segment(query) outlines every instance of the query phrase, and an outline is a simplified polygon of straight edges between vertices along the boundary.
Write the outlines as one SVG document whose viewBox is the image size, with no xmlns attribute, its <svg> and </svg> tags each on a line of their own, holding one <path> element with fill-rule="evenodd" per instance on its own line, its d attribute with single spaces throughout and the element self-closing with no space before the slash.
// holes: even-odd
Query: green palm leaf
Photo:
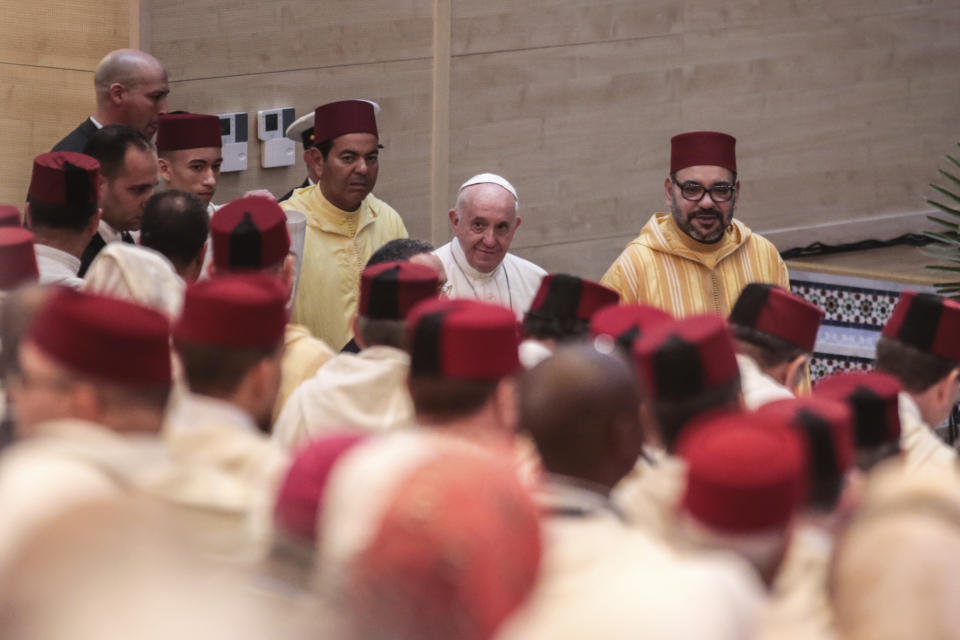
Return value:
<svg viewBox="0 0 960 640">
<path fill-rule="evenodd" d="M 937 244 L 931 245 L 924 252 L 927 256 L 950 264 L 925 265 L 927 270 L 948 273 L 960 273 L 960 266 L 960 208 L 939 202 L 928 198 L 927 203 L 944 213 L 950 218 L 956 218 L 957 221 L 934 216 L 927 216 L 928 220 L 946 229 L 943 233 L 924 231 L 923 235 L 934 240 Z M 960 186 L 960 177 L 945 169 L 939 168 L 937 173 L 946 180 L 951 189 L 935 184 L 928 185 L 936 192 L 948 198 L 951 203 L 960 203 L 960 196 L 952 190 Z M 936 283 L 937 293 L 960 301 L 960 281 Z M 960 169 L 960 160 L 950 154 L 946 154 L 946 159 L 954 168 Z"/>
</svg>

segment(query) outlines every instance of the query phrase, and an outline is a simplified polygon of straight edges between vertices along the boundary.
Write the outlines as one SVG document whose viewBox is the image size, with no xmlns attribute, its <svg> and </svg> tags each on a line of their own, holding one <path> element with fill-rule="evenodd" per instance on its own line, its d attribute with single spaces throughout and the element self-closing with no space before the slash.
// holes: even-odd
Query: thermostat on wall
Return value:
<svg viewBox="0 0 960 640">
<path fill-rule="evenodd" d="M 222 172 L 242 171 L 247 169 L 248 163 L 248 117 L 246 112 L 231 113 L 219 115 L 221 126 L 222 150 L 223 162 L 221 168 Z"/>
<path fill-rule="evenodd" d="M 261 141 L 261 166 L 266 168 L 295 165 L 295 142 L 285 137 L 284 132 L 295 120 L 295 109 L 291 107 L 258 110 L 258 136 Z"/>
</svg>

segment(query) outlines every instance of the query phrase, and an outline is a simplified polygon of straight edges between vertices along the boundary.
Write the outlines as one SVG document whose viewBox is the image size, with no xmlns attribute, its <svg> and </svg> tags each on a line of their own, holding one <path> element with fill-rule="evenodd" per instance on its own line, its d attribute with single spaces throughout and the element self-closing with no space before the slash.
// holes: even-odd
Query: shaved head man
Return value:
<svg viewBox="0 0 960 640">
<path fill-rule="evenodd" d="M 497 637 L 506 639 L 549 640 L 587 637 L 606 640 L 626 637 L 675 638 L 751 638 L 750 628 L 761 597 L 758 581 L 728 559 L 683 558 L 639 528 L 631 526 L 610 498 L 611 488 L 630 471 L 643 446 L 639 390 L 631 366 L 617 349 L 605 354 L 588 344 L 563 347 L 521 377 L 519 388 L 519 427 L 533 436 L 546 473 L 534 493 L 542 518 L 544 554 L 537 590 Z M 694 609 L 697 615 L 681 614 Z"/>
<path fill-rule="evenodd" d="M 95 113 L 54 146 L 53 151 L 71 151 L 82 152 L 88 140 L 101 127 L 111 124 L 127 124 L 150 138 L 158 131 L 159 117 L 167 112 L 167 97 L 170 91 L 167 74 L 162 64 L 149 54 L 135 49 L 118 49 L 107 54 L 99 63 L 94 74 L 96 105 Z"/>
<path fill-rule="evenodd" d="M 638 386 L 630 364 L 616 352 L 603 354 L 591 345 L 584 344 L 558 349 L 554 355 L 529 371 L 520 379 L 520 427 L 533 437 L 546 471 L 553 476 L 561 476 L 590 484 L 592 489 L 605 496 L 632 469 L 643 448 L 643 436 L 640 421 Z"/>
</svg>

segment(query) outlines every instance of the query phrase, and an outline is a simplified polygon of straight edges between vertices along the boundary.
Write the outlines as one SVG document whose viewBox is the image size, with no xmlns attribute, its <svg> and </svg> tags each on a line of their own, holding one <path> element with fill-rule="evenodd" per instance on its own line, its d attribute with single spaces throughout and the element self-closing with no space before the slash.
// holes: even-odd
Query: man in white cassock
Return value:
<svg viewBox="0 0 960 640">
<path fill-rule="evenodd" d="M 546 271 L 534 263 L 509 253 L 508 250 L 522 219 L 517 215 L 519 202 L 516 190 L 510 182 L 497 174 L 481 173 L 467 180 L 459 189 L 456 205 L 449 213 L 454 238 L 434 252 L 442 262 L 448 278 L 447 293 L 450 298 L 468 298 L 509 307 L 520 320 L 532 303 Z"/>
</svg>

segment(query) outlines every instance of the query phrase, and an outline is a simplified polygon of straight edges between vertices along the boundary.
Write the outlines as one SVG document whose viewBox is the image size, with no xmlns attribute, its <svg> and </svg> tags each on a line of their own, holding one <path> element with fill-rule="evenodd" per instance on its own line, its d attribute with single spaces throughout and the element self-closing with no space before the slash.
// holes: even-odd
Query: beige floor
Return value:
<svg viewBox="0 0 960 640">
<path fill-rule="evenodd" d="M 786 265 L 791 269 L 894 281 L 899 282 L 930 285 L 940 282 L 955 280 L 960 282 L 960 273 L 954 274 L 926 269 L 925 266 L 931 264 L 949 264 L 926 255 L 925 248 L 902 246 L 891 247 L 791 260 Z"/>
</svg>

